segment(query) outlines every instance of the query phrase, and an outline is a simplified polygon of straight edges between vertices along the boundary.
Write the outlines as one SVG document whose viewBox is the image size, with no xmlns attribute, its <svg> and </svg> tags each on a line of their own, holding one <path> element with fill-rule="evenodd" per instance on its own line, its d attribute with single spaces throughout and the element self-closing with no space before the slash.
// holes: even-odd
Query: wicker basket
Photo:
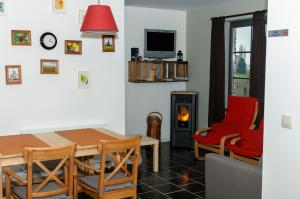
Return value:
<svg viewBox="0 0 300 199">
<path fill-rule="evenodd" d="M 152 112 L 150 113 L 149 113 L 146 120 L 147 120 L 147 136 L 153 138 L 154 138 L 160 141 L 161 137 L 161 128 L 162 118 L 162 114 L 158 112 Z"/>
</svg>

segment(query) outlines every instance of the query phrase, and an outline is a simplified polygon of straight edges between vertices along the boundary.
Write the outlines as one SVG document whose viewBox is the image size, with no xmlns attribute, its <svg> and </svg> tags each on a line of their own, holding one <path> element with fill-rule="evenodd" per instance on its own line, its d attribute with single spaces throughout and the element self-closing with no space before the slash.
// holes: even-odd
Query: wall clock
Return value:
<svg viewBox="0 0 300 199">
<path fill-rule="evenodd" d="M 40 38 L 40 43 L 43 48 L 47 50 L 51 50 L 55 48 L 57 44 L 57 40 L 56 36 L 52 33 L 48 32 L 46 32 L 42 34 Z"/>
</svg>

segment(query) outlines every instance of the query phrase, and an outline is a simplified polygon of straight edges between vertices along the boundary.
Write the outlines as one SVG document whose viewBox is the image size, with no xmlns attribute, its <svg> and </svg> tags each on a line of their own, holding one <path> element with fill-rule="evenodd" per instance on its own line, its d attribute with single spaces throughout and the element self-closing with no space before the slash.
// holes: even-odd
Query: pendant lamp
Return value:
<svg viewBox="0 0 300 199">
<path fill-rule="evenodd" d="M 111 32 L 113 33 L 118 32 L 118 29 L 115 21 L 110 7 L 106 5 L 100 5 L 100 3 L 98 0 L 98 5 L 90 5 L 88 8 L 83 22 L 80 31 L 85 32 Z"/>
</svg>

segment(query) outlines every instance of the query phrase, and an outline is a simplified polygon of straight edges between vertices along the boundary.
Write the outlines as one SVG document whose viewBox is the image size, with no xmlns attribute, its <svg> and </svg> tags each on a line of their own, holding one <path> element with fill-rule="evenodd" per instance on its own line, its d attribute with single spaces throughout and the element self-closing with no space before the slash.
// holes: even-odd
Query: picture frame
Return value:
<svg viewBox="0 0 300 199">
<path fill-rule="evenodd" d="M 91 82 L 90 71 L 78 71 L 78 89 L 89 89 L 91 86 Z"/>
<path fill-rule="evenodd" d="M 113 35 L 102 35 L 102 51 L 105 52 L 115 52 L 115 36 Z"/>
<path fill-rule="evenodd" d="M 7 15 L 7 4 L 6 0 L 0 0 L 0 16 L 3 16 Z"/>
<path fill-rule="evenodd" d="M 66 12 L 67 0 L 52 0 L 52 12 L 58 14 L 65 14 Z"/>
<path fill-rule="evenodd" d="M 82 54 L 82 41 L 78 40 L 65 40 L 65 54 L 69 54 L 80 55 Z"/>
<path fill-rule="evenodd" d="M 12 45 L 17 46 L 31 46 L 32 42 L 31 37 L 31 31 L 29 30 L 11 30 L 11 39 Z"/>
<path fill-rule="evenodd" d="M 53 60 L 45 59 L 41 59 L 40 62 L 40 73 L 43 74 L 59 74 L 59 60 Z"/>
<path fill-rule="evenodd" d="M 6 76 L 6 83 L 7 85 L 18 84 L 22 84 L 22 78 L 21 65 L 7 65 L 5 66 Z"/>
</svg>

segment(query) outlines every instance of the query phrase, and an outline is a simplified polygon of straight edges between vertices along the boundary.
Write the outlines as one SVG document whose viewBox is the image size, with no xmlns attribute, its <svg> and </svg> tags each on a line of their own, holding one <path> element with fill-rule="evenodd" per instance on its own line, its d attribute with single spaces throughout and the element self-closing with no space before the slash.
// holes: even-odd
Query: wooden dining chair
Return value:
<svg viewBox="0 0 300 199">
<path fill-rule="evenodd" d="M 100 141 L 98 145 L 98 149 L 101 157 L 100 162 L 100 167 L 96 168 L 92 166 L 80 161 L 77 158 L 75 161 L 75 167 L 79 167 L 88 169 L 93 171 L 97 174 L 93 175 L 85 175 L 83 176 L 75 175 L 74 184 L 74 196 L 77 197 L 79 191 L 82 191 L 94 198 L 100 199 L 109 198 L 126 198 L 131 197 L 135 199 L 137 190 L 137 181 L 138 167 L 140 155 L 140 146 L 141 136 L 136 136 L 134 137 L 120 140 L 106 141 Z M 105 162 L 107 154 L 114 163 L 114 168 L 110 169 L 106 169 Z"/>
<path fill-rule="evenodd" d="M 74 162 L 74 158 L 75 144 L 73 144 L 60 147 L 39 148 L 25 147 L 23 151 L 24 158 L 27 165 L 27 178 L 25 179 L 17 175 L 11 167 L 5 167 L 4 169 L 6 180 L 6 198 L 10 199 L 11 197 L 19 199 L 27 199 L 38 198 L 42 197 L 43 199 L 66 198 L 73 198 L 73 180 Z M 47 174 L 40 183 L 33 184 L 33 174 L 34 176 L 33 168 L 34 166 L 39 167 L 43 172 Z M 54 170 L 49 169 L 45 164 L 45 162 L 55 160 L 59 160 L 57 165 Z M 12 186 L 11 178 L 23 185 Z M 63 169 L 63 179 L 58 178 L 58 172 Z"/>
</svg>

